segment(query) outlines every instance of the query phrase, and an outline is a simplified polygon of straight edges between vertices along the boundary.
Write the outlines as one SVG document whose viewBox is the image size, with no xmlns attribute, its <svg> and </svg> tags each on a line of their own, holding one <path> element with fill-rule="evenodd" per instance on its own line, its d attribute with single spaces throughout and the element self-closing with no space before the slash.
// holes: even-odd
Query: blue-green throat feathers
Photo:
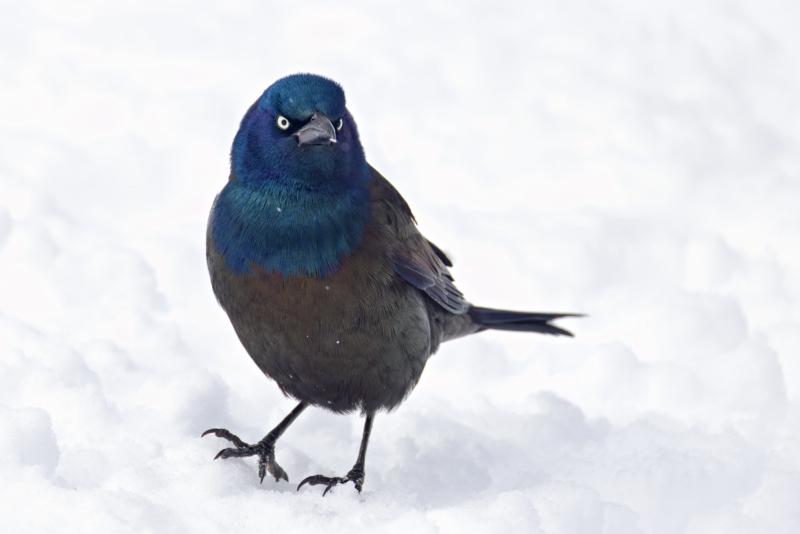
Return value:
<svg viewBox="0 0 800 534">
<path fill-rule="evenodd" d="M 229 181 L 216 200 L 212 214 L 213 220 L 211 229 L 218 252 L 224 259 L 229 269 L 238 274 L 248 273 L 253 265 L 268 272 L 276 271 L 286 276 L 306 275 L 321 278 L 338 270 L 343 257 L 351 253 L 361 240 L 370 215 L 368 189 L 344 189 L 339 191 L 311 190 L 299 187 L 292 188 L 275 182 L 249 183 L 235 179 Z"/>
</svg>

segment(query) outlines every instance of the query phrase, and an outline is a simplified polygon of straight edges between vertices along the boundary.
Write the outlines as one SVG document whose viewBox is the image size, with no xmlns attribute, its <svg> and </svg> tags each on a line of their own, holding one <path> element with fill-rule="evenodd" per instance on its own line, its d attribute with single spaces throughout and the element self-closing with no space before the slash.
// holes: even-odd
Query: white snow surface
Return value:
<svg viewBox="0 0 800 534">
<path fill-rule="evenodd" d="M 330 2 L 221 1 L 217 2 L 4 0 L 0 9 L 0 530 L 4 533 L 170 532 L 597 533 L 800 533 L 800 3 L 790 0 L 632 2 L 619 0 Z M 474 304 L 513 309 L 588 313 L 586 318 L 559 321 L 575 339 L 493 331 L 446 344 L 430 361 L 418 387 L 401 408 L 375 418 L 363 494 L 343 485 L 323 498 L 320 487 L 294 488 L 311 474 L 345 475 L 355 461 L 364 418 L 308 409 L 277 443 L 277 457 L 292 483 L 258 482 L 255 458 L 212 460 L 228 442 L 201 432 L 223 426 L 254 443 L 295 406 L 252 364 L 211 292 L 204 257 L 205 224 L 212 200 L 227 180 L 229 148 L 242 114 L 273 80 L 294 72 L 321 73 L 343 84 L 370 162 L 393 182 L 412 206 L 423 233 L 452 256 L 458 286 Z"/>
</svg>

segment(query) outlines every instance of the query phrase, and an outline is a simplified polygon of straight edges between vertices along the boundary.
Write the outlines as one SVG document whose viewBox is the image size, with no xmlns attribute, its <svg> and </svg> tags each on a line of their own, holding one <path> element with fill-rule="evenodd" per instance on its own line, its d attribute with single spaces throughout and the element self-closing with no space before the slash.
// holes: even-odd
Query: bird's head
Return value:
<svg viewBox="0 0 800 534">
<path fill-rule="evenodd" d="M 365 187 L 369 179 L 369 172 L 354 120 L 346 108 L 344 91 L 338 84 L 326 78 L 310 74 L 294 74 L 274 82 L 251 107 L 244 117 L 234 141 L 231 155 L 232 171 L 236 178 L 251 183 L 270 181 L 317 189 Z"/>
</svg>

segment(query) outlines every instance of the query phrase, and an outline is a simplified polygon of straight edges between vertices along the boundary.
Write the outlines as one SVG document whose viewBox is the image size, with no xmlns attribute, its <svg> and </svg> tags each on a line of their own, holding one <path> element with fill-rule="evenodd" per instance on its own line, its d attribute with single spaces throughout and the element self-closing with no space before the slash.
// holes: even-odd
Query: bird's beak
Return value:
<svg viewBox="0 0 800 534">
<path fill-rule="evenodd" d="M 335 129 L 332 123 L 324 113 L 318 111 L 314 114 L 309 122 L 294 134 L 298 139 L 299 146 L 308 145 L 329 145 L 337 142 Z"/>
</svg>

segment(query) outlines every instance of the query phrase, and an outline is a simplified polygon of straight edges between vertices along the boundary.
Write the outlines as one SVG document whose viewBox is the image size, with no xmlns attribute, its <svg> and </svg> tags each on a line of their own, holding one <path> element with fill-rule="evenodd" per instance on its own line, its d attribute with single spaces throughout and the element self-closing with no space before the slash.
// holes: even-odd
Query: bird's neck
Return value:
<svg viewBox="0 0 800 534">
<path fill-rule="evenodd" d="M 310 276 L 321 278 L 338 271 L 342 258 L 351 253 L 362 239 L 370 214 L 370 194 L 367 188 L 309 188 L 297 183 L 283 183 L 272 181 L 252 183 L 233 178 L 223 189 L 216 199 L 212 210 L 209 229 L 218 253 L 224 258 L 228 268 L 238 274 L 245 274 L 255 268 L 271 272 L 276 271 L 288 276 Z"/>
</svg>

